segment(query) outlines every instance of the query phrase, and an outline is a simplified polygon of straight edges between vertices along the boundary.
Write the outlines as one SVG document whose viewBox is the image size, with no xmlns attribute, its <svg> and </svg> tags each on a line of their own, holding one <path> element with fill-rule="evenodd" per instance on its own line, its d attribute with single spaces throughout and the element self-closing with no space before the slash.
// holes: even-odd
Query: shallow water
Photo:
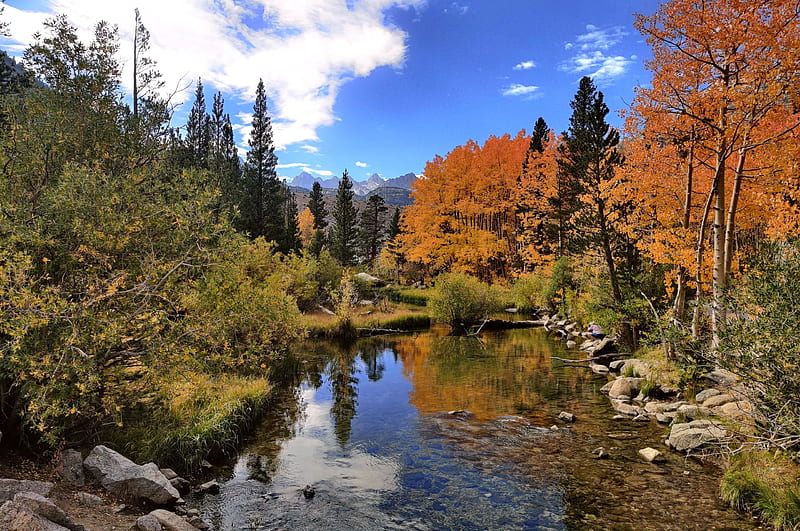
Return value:
<svg viewBox="0 0 800 531">
<path fill-rule="evenodd" d="M 539 330 L 517 330 L 482 334 L 480 338 L 453 337 L 436 330 L 422 334 L 366 340 L 347 346 L 326 342 L 311 342 L 283 367 L 285 388 L 234 463 L 218 471 L 222 492 L 188 501 L 201 509 L 205 520 L 217 530 L 320 529 L 753 529 L 753 522 L 718 503 L 718 469 L 668 452 L 661 442 L 666 429 L 658 424 L 615 420 L 606 396 L 598 391 L 608 378 L 550 360 L 550 356 L 571 357 Z M 649 446 L 663 450 L 669 460 L 659 465 L 644 463 L 637 450 Z M 569 426 L 555 419 L 562 410 L 573 412 L 579 419 Z M 602 446 L 611 458 L 596 460 L 591 451 Z M 302 495 L 304 485 L 311 485 L 317 494 L 310 500 Z"/>
</svg>

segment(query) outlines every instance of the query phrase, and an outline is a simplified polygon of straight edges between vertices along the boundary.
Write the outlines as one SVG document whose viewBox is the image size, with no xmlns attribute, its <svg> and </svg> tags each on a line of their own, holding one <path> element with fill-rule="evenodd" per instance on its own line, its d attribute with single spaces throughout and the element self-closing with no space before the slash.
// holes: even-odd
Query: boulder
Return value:
<svg viewBox="0 0 800 531">
<path fill-rule="evenodd" d="M 652 463 L 665 461 L 663 454 L 659 451 L 653 448 L 648 447 L 648 448 L 641 449 L 638 451 L 639 455 L 647 461 Z"/>
<path fill-rule="evenodd" d="M 719 425 L 709 420 L 695 420 L 688 423 L 676 424 L 672 426 L 666 444 L 677 451 L 688 452 L 709 443 L 719 441 L 726 437 L 727 433 L 725 429 Z"/>
<path fill-rule="evenodd" d="M 565 422 L 574 423 L 577 417 L 573 414 L 568 412 L 563 411 L 561 412 L 560 412 L 557 418 Z"/>
<path fill-rule="evenodd" d="M 160 471 L 165 477 L 166 479 L 171 481 L 171 480 L 176 478 L 179 477 L 177 473 L 173 470 L 170 468 L 161 468 Z"/>
<path fill-rule="evenodd" d="M 15 495 L 14 502 L 26 507 L 38 515 L 50 521 L 73 531 L 83 531 L 84 527 L 76 523 L 68 516 L 66 512 L 49 499 L 36 493 L 28 492 L 20 492 Z"/>
<path fill-rule="evenodd" d="M 198 486 L 197 489 L 199 493 L 208 494 L 218 494 L 220 491 L 220 486 L 218 482 L 214 480 L 210 481 Z"/>
<path fill-rule="evenodd" d="M 592 356 L 598 356 L 617 352 L 616 339 L 612 336 L 607 336 L 598 342 L 591 350 Z"/>
<path fill-rule="evenodd" d="M 621 371 L 624 367 L 626 363 L 627 360 L 615 360 L 609 363 L 609 368 L 614 371 L 617 372 Z"/>
<path fill-rule="evenodd" d="M 631 417 L 635 417 L 644 413 L 644 411 L 642 408 L 624 402 L 620 400 L 612 399 L 611 403 L 615 410 L 620 413 Z"/>
<path fill-rule="evenodd" d="M 99 506 L 103 504 L 103 500 L 99 497 L 93 494 L 88 493 L 84 492 L 79 492 L 77 496 L 78 500 L 84 505 L 88 507 L 95 507 Z"/>
<path fill-rule="evenodd" d="M 0 529 L 12 531 L 69 531 L 69 529 L 49 520 L 44 517 L 37 514 L 28 507 L 19 503 L 12 501 L 6 501 L 0 508 Z"/>
<path fill-rule="evenodd" d="M 45 497 L 48 496 L 54 483 L 28 480 L 4 479 L 0 479 L 0 503 L 7 501 L 13 500 L 16 494 L 22 492 L 30 492 L 38 494 Z"/>
<path fill-rule="evenodd" d="M 131 531 L 162 531 L 162 527 L 160 523 L 156 517 L 149 514 L 140 517 L 137 519 L 135 524 Z"/>
<path fill-rule="evenodd" d="M 154 463 L 149 463 L 145 465 L 138 465 L 120 454 L 104 446 L 100 445 L 95 447 L 86 459 L 84 465 L 98 480 L 104 488 L 117 495 L 140 499 L 144 499 L 160 505 L 172 504 L 180 499 L 180 494 L 169 482 Z"/>
<path fill-rule="evenodd" d="M 685 401 L 671 402 L 662 402 L 652 401 L 645 404 L 644 409 L 649 413 L 663 413 L 674 412 L 678 410 L 681 406 L 689 404 Z"/>
<path fill-rule="evenodd" d="M 738 401 L 734 402 L 729 402 L 713 408 L 712 411 L 716 415 L 733 419 L 738 420 L 746 419 L 754 414 L 754 410 L 751 404 L 746 401 Z"/>
<path fill-rule="evenodd" d="M 609 373 L 609 368 L 606 366 L 601 364 L 590 362 L 589 367 L 594 373 L 599 374 L 605 374 Z"/>
<path fill-rule="evenodd" d="M 702 403 L 703 407 L 712 408 L 724 405 L 725 404 L 736 401 L 736 398 L 729 394 L 725 393 L 726 394 L 718 394 L 710 397 Z"/>
<path fill-rule="evenodd" d="M 701 404 L 711 397 L 721 394 L 722 393 L 718 389 L 710 388 L 711 389 L 706 389 L 698 393 L 695 397 L 695 401 Z"/>
<path fill-rule="evenodd" d="M 715 369 L 704 375 L 706 379 L 713 384 L 718 386 L 727 387 L 734 385 L 738 382 L 738 377 L 729 371 L 722 369 Z"/>
<path fill-rule="evenodd" d="M 85 477 L 82 454 L 78 451 L 73 449 L 68 449 L 61 453 L 61 462 L 57 473 L 68 483 L 77 487 L 83 487 L 85 484 Z"/>
<path fill-rule="evenodd" d="M 162 509 L 158 509 L 148 513 L 152 516 L 157 519 L 162 528 L 167 531 L 198 531 L 195 527 L 179 516 L 174 513 Z"/>
<path fill-rule="evenodd" d="M 188 494 L 191 490 L 191 485 L 189 481 L 184 478 L 180 477 L 176 477 L 169 480 L 171 485 L 182 495 Z"/>
<path fill-rule="evenodd" d="M 685 416 L 690 419 L 700 419 L 709 417 L 711 414 L 711 410 L 708 408 L 694 404 L 686 404 L 680 406 L 677 411 Z"/>
<path fill-rule="evenodd" d="M 624 395 L 629 397 L 634 396 L 639 392 L 642 385 L 646 380 L 643 378 L 638 378 L 622 377 L 616 379 L 612 384 L 608 390 L 609 397 L 613 399 Z"/>
</svg>

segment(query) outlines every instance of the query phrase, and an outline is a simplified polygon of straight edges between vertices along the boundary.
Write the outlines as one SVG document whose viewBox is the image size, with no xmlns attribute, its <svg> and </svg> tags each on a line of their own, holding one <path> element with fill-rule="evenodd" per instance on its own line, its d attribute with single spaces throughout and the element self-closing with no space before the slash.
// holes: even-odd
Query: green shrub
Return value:
<svg viewBox="0 0 800 531">
<path fill-rule="evenodd" d="M 800 469 L 786 455 L 776 455 L 769 452 L 755 451 L 737 455 L 733 457 L 729 468 L 721 482 L 721 496 L 724 501 L 738 510 L 750 512 L 758 516 L 767 524 L 776 529 L 800 529 L 800 488 L 797 483 L 800 479 Z"/>
<path fill-rule="evenodd" d="M 464 329 L 468 326 L 479 322 L 489 317 L 490 314 L 500 309 L 499 297 L 496 290 L 470 276 L 458 273 L 446 273 L 437 277 L 434 287 L 431 291 L 428 305 L 432 319 L 449 325 L 454 329 L 459 328 Z"/>
</svg>

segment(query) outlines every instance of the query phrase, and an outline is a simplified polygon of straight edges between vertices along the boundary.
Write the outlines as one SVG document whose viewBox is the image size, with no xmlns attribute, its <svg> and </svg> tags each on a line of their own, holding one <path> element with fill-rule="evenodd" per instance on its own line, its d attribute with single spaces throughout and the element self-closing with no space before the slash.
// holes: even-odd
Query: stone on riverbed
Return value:
<svg viewBox="0 0 800 531">
<path fill-rule="evenodd" d="M 568 412 L 563 411 L 558 414 L 558 419 L 565 422 L 574 423 L 577 417 L 573 414 Z"/>
<path fill-rule="evenodd" d="M 676 424 L 672 426 L 669 437 L 666 441 L 667 446 L 682 452 L 688 452 L 709 443 L 720 441 L 726 437 L 727 431 L 721 426 L 709 420 L 695 420 L 688 423 Z"/>
<path fill-rule="evenodd" d="M 677 411 L 685 416 L 690 419 L 700 419 L 709 417 L 711 415 L 711 411 L 708 407 L 699 406 L 695 404 L 686 404 L 680 406 Z"/>
<path fill-rule="evenodd" d="M 642 385 L 646 379 L 642 378 L 620 377 L 600 389 L 603 391 L 607 391 L 610 398 L 617 399 L 622 396 L 635 396 L 640 390 Z"/>
<path fill-rule="evenodd" d="M 647 461 L 652 463 L 665 461 L 663 454 L 659 451 L 653 448 L 647 447 L 649 448 L 640 449 L 638 453 Z"/>
</svg>

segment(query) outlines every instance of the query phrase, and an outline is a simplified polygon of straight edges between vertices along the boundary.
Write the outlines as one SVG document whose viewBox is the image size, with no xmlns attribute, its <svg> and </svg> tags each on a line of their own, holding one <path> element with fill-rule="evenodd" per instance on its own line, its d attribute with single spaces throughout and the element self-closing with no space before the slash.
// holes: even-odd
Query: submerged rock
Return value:
<svg viewBox="0 0 800 531">
<path fill-rule="evenodd" d="M 639 455 L 643 457 L 647 461 L 652 463 L 665 461 L 663 454 L 659 451 L 653 448 L 647 447 L 638 451 Z"/>
</svg>

